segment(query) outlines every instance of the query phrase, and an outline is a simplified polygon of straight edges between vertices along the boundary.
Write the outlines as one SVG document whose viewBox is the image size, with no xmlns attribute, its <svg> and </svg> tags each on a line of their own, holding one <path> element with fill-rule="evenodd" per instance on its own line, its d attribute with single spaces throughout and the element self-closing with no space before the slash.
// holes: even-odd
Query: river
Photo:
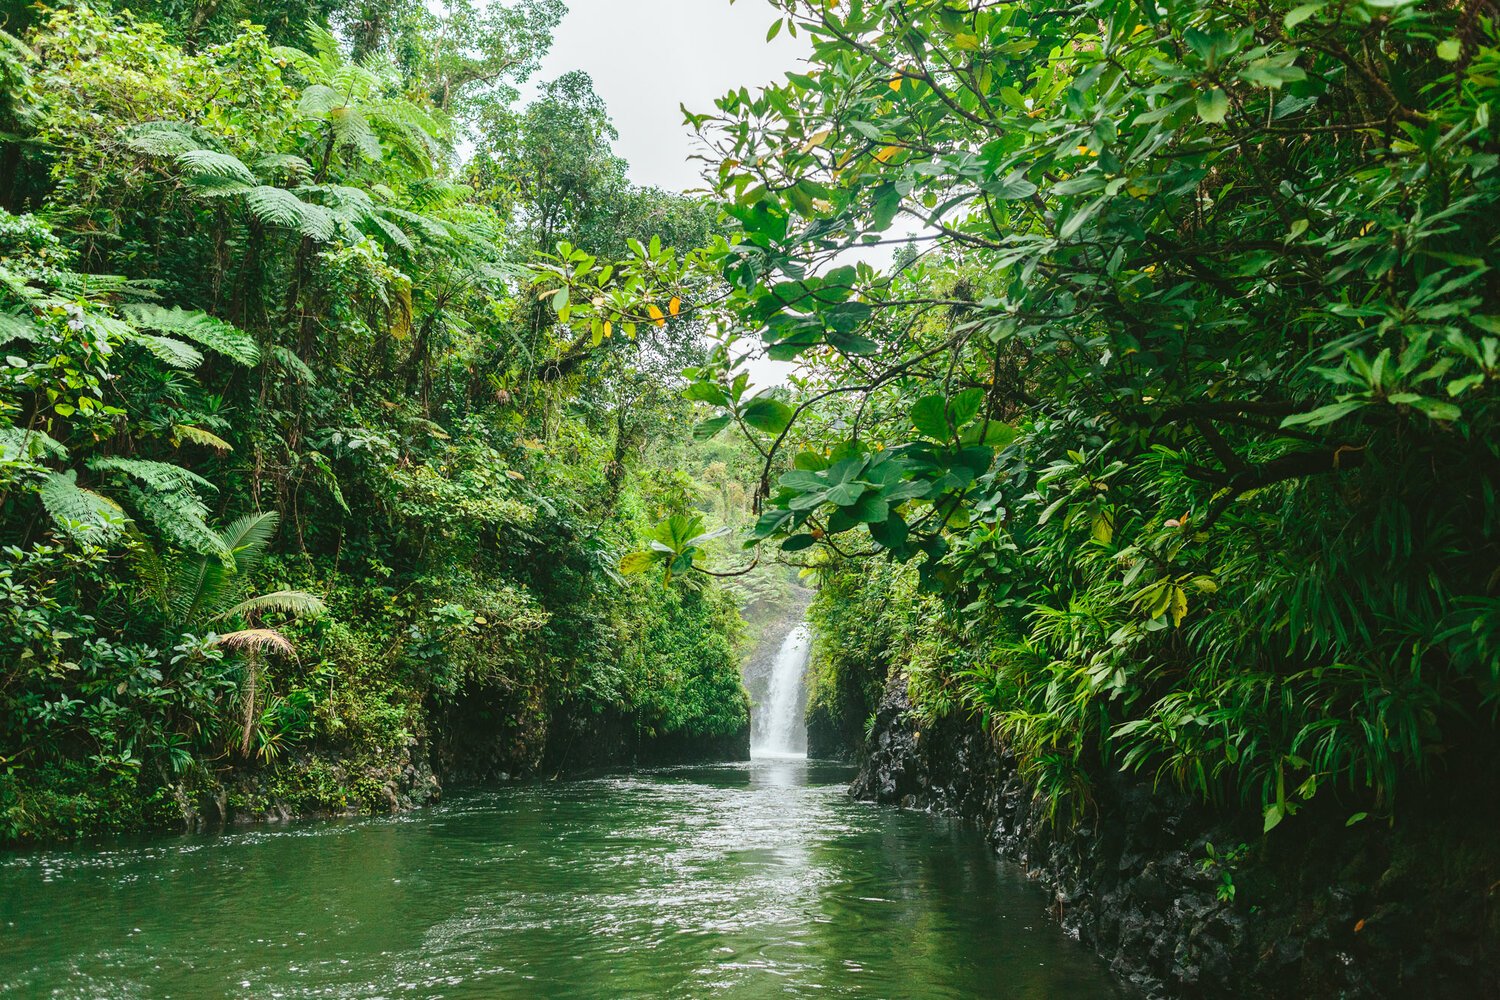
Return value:
<svg viewBox="0 0 1500 1000">
<path fill-rule="evenodd" d="M 623 777 L 538 784 L 459 795 L 438 807 L 396 817 L 313 822 L 209 835 L 117 841 L 83 847 L 0 855 L 0 994 L 24 997 L 577 997 L 995 997 L 1062 1000 L 1116 995 L 1102 966 L 1049 921 L 1041 891 L 989 852 L 975 832 L 934 817 L 853 803 L 846 797 L 847 768 L 772 756 L 744 764 L 678 768 Z"/>
</svg>

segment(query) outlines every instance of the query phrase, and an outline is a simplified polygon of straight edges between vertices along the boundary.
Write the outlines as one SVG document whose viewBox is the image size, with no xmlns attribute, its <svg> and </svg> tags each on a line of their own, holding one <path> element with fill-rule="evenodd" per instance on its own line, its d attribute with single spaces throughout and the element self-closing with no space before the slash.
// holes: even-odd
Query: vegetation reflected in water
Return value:
<svg viewBox="0 0 1500 1000">
<path fill-rule="evenodd" d="M 40 996 L 199 996 L 240 993 L 279 997 L 430 996 L 908 996 L 1107 997 L 1113 990 L 1100 965 L 1047 921 L 1040 891 L 991 856 L 976 833 L 937 819 L 856 805 L 844 796 L 845 769 L 791 758 L 477 793 L 443 807 L 394 819 L 319 823 L 288 828 L 12 856 L 0 864 L 0 990 Z"/>
</svg>

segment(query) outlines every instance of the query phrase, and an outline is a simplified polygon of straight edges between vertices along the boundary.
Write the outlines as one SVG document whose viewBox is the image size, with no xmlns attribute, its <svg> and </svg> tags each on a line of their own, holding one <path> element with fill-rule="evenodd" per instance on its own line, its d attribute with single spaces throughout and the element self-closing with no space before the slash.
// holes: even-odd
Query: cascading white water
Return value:
<svg viewBox="0 0 1500 1000">
<path fill-rule="evenodd" d="M 753 727 L 757 738 L 752 753 L 775 755 L 797 755 L 806 753 L 806 729 L 803 714 L 803 692 L 804 676 L 809 659 L 811 641 L 807 624 L 799 624 L 788 633 L 772 665 L 765 702 L 756 707 L 758 725 Z"/>
</svg>

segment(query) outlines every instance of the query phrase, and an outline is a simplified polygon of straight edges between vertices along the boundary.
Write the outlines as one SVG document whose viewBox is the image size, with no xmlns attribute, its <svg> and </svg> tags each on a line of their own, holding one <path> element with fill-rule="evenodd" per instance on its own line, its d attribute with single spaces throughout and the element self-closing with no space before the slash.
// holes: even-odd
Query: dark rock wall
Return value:
<svg viewBox="0 0 1500 1000">
<path fill-rule="evenodd" d="M 571 714 L 564 709 L 519 708 L 501 692 L 478 692 L 435 715 L 434 767 L 444 783 L 469 784 L 588 773 L 624 767 L 750 759 L 750 730 L 748 722 L 739 732 L 721 738 L 678 735 L 643 737 L 635 720 L 618 713 Z"/>
<path fill-rule="evenodd" d="M 1208 809 L 1130 776 L 1116 774 L 1100 782 L 1079 819 L 1065 814 L 1052 823 L 1021 778 L 1012 755 L 976 722 L 950 719 L 920 730 L 906 698 L 904 678 L 895 675 L 888 686 L 851 792 L 856 798 L 964 816 L 980 825 L 1000 853 L 1022 865 L 1050 891 L 1052 914 L 1069 933 L 1107 959 L 1115 973 L 1141 993 L 1153 997 L 1500 997 L 1500 828 L 1494 796 L 1480 803 L 1465 795 L 1413 807 L 1401 830 L 1372 821 L 1346 829 L 1347 809 L 1300 813 L 1263 838 L 1258 817 Z M 1230 866 L 1233 900 L 1220 900 L 1221 870 L 1205 863 L 1210 842 L 1221 852 L 1245 845 L 1241 858 Z"/>
</svg>

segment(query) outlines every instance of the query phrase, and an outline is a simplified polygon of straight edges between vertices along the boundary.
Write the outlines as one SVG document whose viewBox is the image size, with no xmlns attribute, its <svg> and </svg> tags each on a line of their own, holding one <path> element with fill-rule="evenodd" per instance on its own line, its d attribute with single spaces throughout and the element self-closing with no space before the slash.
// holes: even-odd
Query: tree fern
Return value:
<svg viewBox="0 0 1500 1000">
<path fill-rule="evenodd" d="M 269 225 L 298 230 L 304 235 L 321 242 L 332 240 L 336 234 L 336 222 L 331 212 L 325 208 L 307 203 L 288 190 L 261 184 L 244 193 L 246 205 L 259 221 Z"/>
<path fill-rule="evenodd" d="M 307 118 L 324 119 L 333 109 L 346 106 L 346 97 L 325 84 L 317 83 L 307 87 L 300 96 L 298 104 L 298 112 Z"/>
<path fill-rule="evenodd" d="M 179 121 L 156 121 L 135 125 L 126 131 L 124 142 L 130 148 L 147 155 L 176 157 L 194 150 L 207 150 L 219 147 L 219 139 L 212 133 L 196 125 Z"/>
<path fill-rule="evenodd" d="M 138 326 L 178 335 L 232 359 L 245 366 L 253 366 L 259 361 L 259 349 L 253 337 L 233 325 L 199 311 L 176 308 L 168 309 L 148 303 L 123 306 L 121 311 Z"/>
<path fill-rule="evenodd" d="M 343 106 L 332 109 L 327 115 L 327 119 L 339 144 L 355 149 L 361 156 L 370 161 L 379 161 L 383 156 L 383 149 L 379 137 L 367 118 L 359 109 L 351 106 Z"/>
<path fill-rule="evenodd" d="M 127 489 L 127 496 L 139 515 L 152 524 L 164 538 L 176 546 L 194 552 L 214 555 L 223 560 L 232 558 L 205 520 L 207 510 L 194 494 L 183 492 L 153 492 L 132 486 Z"/>
<path fill-rule="evenodd" d="M 230 558 L 229 550 L 206 523 L 207 509 L 197 494 L 198 489 L 215 489 L 211 483 L 186 469 L 169 463 L 117 457 L 92 458 L 88 465 L 97 471 L 121 473 L 133 481 L 126 493 L 136 511 L 173 544 L 191 551 L 213 555 L 222 560 Z"/>
<path fill-rule="evenodd" d="M 271 153 L 256 159 L 256 167 L 265 174 L 270 175 L 279 173 L 290 179 L 309 177 L 313 174 L 313 169 L 306 159 L 297 155 L 281 153 Z"/>
</svg>

